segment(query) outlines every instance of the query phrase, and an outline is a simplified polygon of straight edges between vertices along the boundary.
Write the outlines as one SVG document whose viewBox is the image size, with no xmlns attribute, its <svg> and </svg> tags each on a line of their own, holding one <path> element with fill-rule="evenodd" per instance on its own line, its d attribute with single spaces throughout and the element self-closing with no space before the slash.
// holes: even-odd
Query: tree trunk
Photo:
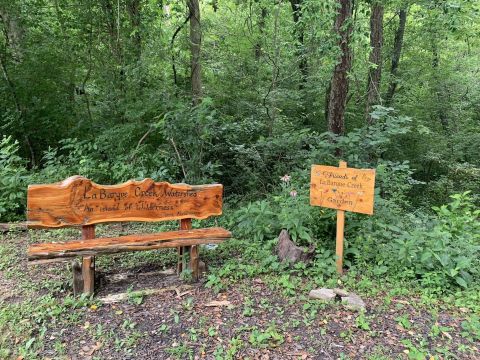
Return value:
<svg viewBox="0 0 480 360">
<path fill-rule="evenodd" d="M 118 88 L 124 97 L 126 92 L 125 81 L 126 83 L 125 74 L 124 53 L 120 36 L 120 10 L 117 3 L 115 8 L 111 0 L 102 0 L 100 4 L 105 16 L 105 23 L 109 37 L 109 42 L 110 50 L 117 63 L 114 70 L 115 77 L 119 80 L 116 81 Z M 121 117 L 123 120 L 124 116 L 122 113 Z M 118 67 L 120 71 L 115 70 Z"/>
<path fill-rule="evenodd" d="M 328 107 L 328 129 L 335 134 L 341 135 L 345 132 L 344 116 L 349 85 L 347 76 L 351 66 L 351 51 L 349 47 L 350 36 L 352 29 L 351 23 L 352 11 L 352 0 L 339 0 L 339 7 L 334 26 L 334 30 L 339 39 L 338 44 L 341 51 L 341 55 L 334 70 L 331 83 Z"/>
<path fill-rule="evenodd" d="M 8 9 L 2 5 L 0 5 L 0 19 L 4 25 L 4 33 L 6 38 L 7 46 L 11 49 L 12 57 L 15 62 L 21 62 L 23 55 L 21 44 L 23 36 L 23 30 L 19 23 L 18 17 L 12 15 Z"/>
<path fill-rule="evenodd" d="M 127 3 L 127 11 L 128 11 L 132 28 L 132 34 L 133 51 L 136 62 L 140 60 L 142 50 L 141 31 L 140 26 L 141 28 L 141 0 L 129 0 Z"/>
<path fill-rule="evenodd" d="M 432 91 L 435 95 L 437 102 L 436 112 L 439 119 L 442 127 L 446 134 L 450 133 L 449 132 L 449 122 L 446 107 L 448 103 L 447 97 L 448 88 L 443 84 L 441 80 L 441 76 L 439 73 L 440 56 L 438 50 L 436 39 L 432 39 L 432 51 L 433 59 L 432 57 L 433 79 L 433 87 Z"/>
<path fill-rule="evenodd" d="M 399 62 L 403 45 L 403 40 L 405 29 L 406 23 L 407 13 L 406 9 L 401 9 L 399 13 L 399 25 L 395 34 L 390 74 L 391 78 L 389 86 L 387 93 L 385 97 L 385 102 L 388 107 L 392 103 L 394 94 L 398 83 L 397 77 Z"/>
<path fill-rule="evenodd" d="M 190 16 L 190 39 L 191 61 L 191 76 L 192 98 L 192 102 L 194 106 L 201 104 L 202 94 L 201 64 L 200 58 L 201 48 L 201 28 L 200 15 L 199 0 L 187 0 Z"/>
<path fill-rule="evenodd" d="M 372 4 L 370 23 L 370 42 L 371 50 L 369 59 L 370 63 L 370 67 L 368 75 L 367 94 L 366 112 L 365 116 L 368 124 L 372 124 L 374 120 L 370 115 L 372 105 L 378 104 L 380 101 L 380 87 L 381 81 L 382 59 L 383 33 L 383 21 L 384 9 L 381 3 L 376 2 Z"/>
<path fill-rule="evenodd" d="M 264 36 L 266 23 L 265 20 L 267 16 L 267 10 L 265 6 L 261 5 L 260 20 L 259 18 L 258 25 L 259 33 L 260 35 L 258 40 L 254 47 L 255 53 L 255 59 L 258 60 L 261 58 L 263 53 L 262 48 L 262 40 Z M 258 0 L 255 1 L 258 3 Z"/>
<path fill-rule="evenodd" d="M 0 21 L 3 25 L 5 40 L 5 47 L 3 52 L 0 56 L 0 66 L 4 78 L 7 83 L 18 114 L 19 127 L 30 155 L 30 161 L 31 167 L 36 167 L 36 156 L 29 136 L 27 127 L 25 123 L 27 118 L 25 106 L 22 103 L 13 80 L 10 76 L 7 67 L 7 47 L 9 48 L 12 55 L 13 63 L 18 65 L 22 60 L 23 56 L 22 47 L 23 30 L 19 24 L 19 20 L 9 12 L 10 11 L 2 6 L 0 8 Z"/>
<path fill-rule="evenodd" d="M 304 45 L 304 31 L 302 23 L 301 25 L 302 11 L 302 0 L 289 0 L 292 8 L 293 19 L 295 24 L 295 31 L 297 38 L 296 54 L 298 59 L 298 65 L 300 73 L 300 78 L 299 89 L 302 90 L 305 86 L 308 74 L 308 67 L 307 60 L 305 56 Z"/>
<path fill-rule="evenodd" d="M 269 136 L 272 136 L 277 113 L 277 109 L 276 92 L 280 69 L 279 60 L 280 62 L 280 47 L 278 43 L 279 30 L 280 8 L 280 1 L 276 1 L 274 11 L 274 27 L 273 32 L 272 45 L 274 53 L 272 57 L 269 56 L 268 58 L 271 62 L 272 68 L 272 77 L 270 86 L 263 100 L 263 104 L 266 110 L 266 113 L 269 121 L 268 126 L 268 130 Z M 270 99 L 267 104 L 268 97 L 270 97 Z"/>
</svg>

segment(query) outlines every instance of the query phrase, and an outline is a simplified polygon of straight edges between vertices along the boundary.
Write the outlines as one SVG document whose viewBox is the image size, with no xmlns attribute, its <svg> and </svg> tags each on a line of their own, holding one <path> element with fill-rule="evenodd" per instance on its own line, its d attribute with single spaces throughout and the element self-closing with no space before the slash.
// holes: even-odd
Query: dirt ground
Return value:
<svg viewBox="0 0 480 360">
<path fill-rule="evenodd" d="M 9 311 L 0 320 L 0 328 L 4 333 L 0 340 L 4 358 L 27 359 L 318 359 L 480 359 L 478 340 L 466 335 L 462 323 L 470 313 L 468 309 L 426 305 L 411 295 L 393 295 L 392 289 L 381 289 L 371 293 L 363 291 L 359 293 L 366 303 L 366 312 L 349 311 L 340 303 L 325 304 L 317 300 L 308 300 L 308 281 L 302 281 L 287 294 L 278 283 L 278 275 L 267 275 L 229 282 L 225 291 L 218 293 L 205 286 L 206 274 L 200 282 L 191 284 L 180 279 L 169 267 L 175 254 L 167 251 L 141 254 L 122 254 L 98 259 L 97 290 L 94 300 L 66 307 L 61 305 L 71 298 L 71 276 L 66 263 L 55 263 L 38 266 L 28 266 L 24 255 L 29 242 L 41 241 L 54 235 L 49 231 L 39 234 L 17 231 L 0 235 L 0 305 Z M 56 305 L 43 309 L 35 306 L 44 297 L 51 297 L 60 310 L 55 314 Z M 126 294 L 125 300 L 107 304 L 104 299 L 116 294 Z M 75 233 L 66 232 L 63 237 L 76 237 Z M 35 339 L 28 348 L 28 339 Z"/>
</svg>

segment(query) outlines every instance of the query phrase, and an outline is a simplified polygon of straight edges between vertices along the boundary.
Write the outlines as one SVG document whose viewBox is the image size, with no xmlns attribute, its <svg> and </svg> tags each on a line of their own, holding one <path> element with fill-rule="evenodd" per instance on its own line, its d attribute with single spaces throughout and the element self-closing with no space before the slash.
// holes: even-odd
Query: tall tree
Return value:
<svg viewBox="0 0 480 360">
<path fill-rule="evenodd" d="M 192 99 L 193 106 L 200 104 L 202 97 L 202 89 L 201 66 L 201 42 L 202 40 L 201 29 L 199 0 L 187 0 L 190 18 L 190 41 L 191 63 L 191 77 Z"/>
<path fill-rule="evenodd" d="M 14 10 L 5 6 L 0 3 L 0 23 L 4 37 L 3 45 L 0 49 L 0 66 L 4 79 L 8 85 L 9 90 L 15 106 L 19 124 L 19 129 L 22 135 L 25 145 L 28 149 L 30 156 L 30 163 L 32 167 L 36 167 L 36 156 L 30 138 L 29 130 L 26 125 L 27 115 L 27 110 L 22 101 L 20 95 L 7 67 L 8 59 L 8 54 L 12 54 L 10 56 L 14 65 L 18 65 L 23 59 L 22 41 L 24 32 L 19 19 Z"/>
<path fill-rule="evenodd" d="M 387 106 L 391 105 L 396 89 L 398 82 L 397 76 L 399 63 L 402 49 L 403 45 L 403 39 L 405 30 L 407 15 L 407 10 L 402 8 L 399 12 L 399 24 L 395 34 L 392 56 L 390 74 L 391 80 L 387 92 L 385 96 L 385 102 Z"/>
<path fill-rule="evenodd" d="M 307 79 L 308 73 L 308 66 L 307 59 L 305 55 L 304 46 L 304 31 L 302 23 L 303 0 L 289 0 L 292 8 L 293 19 L 295 24 L 295 31 L 297 38 L 297 44 L 296 48 L 298 65 L 300 72 L 300 77 L 301 75 L 299 86 L 300 90 L 304 88 Z"/>
<path fill-rule="evenodd" d="M 133 52 L 136 61 L 140 60 L 141 53 L 142 49 L 141 28 L 141 0 L 127 0 L 127 11 L 129 15 L 132 28 L 132 32 Z"/>
<path fill-rule="evenodd" d="M 330 92 L 328 104 L 328 129 L 335 134 L 340 135 L 344 133 L 345 129 L 344 117 L 349 84 L 347 75 L 351 67 L 352 59 L 351 51 L 349 45 L 352 28 L 351 19 L 352 21 L 352 0 L 338 0 L 339 7 L 337 13 L 334 25 L 334 30 L 338 37 L 338 45 L 340 49 L 340 56 L 334 69 L 330 85 Z"/>
<path fill-rule="evenodd" d="M 370 64 L 368 75 L 367 91 L 366 114 L 365 114 L 367 122 L 370 124 L 374 121 L 370 114 L 372 106 L 379 103 L 380 99 L 380 89 L 382 65 L 383 28 L 384 7 L 378 0 L 374 0 L 371 7 L 370 26 L 370 42 L 371 50 L 369 58 Z"/>
<path fill-rule="evenodd" d="M 261 58 L 262 54 L 262 41 L 264 36 L 265 30 L 267 13 L 267 9 L 260 0 L 255 0 L 255 2 L 260 4 L 260 17 L 258 21 L 258 25 L 259 35 L 260 35 L 254 47 L 255 53 L 255 59 L 258 60 Z"/>
</svg>

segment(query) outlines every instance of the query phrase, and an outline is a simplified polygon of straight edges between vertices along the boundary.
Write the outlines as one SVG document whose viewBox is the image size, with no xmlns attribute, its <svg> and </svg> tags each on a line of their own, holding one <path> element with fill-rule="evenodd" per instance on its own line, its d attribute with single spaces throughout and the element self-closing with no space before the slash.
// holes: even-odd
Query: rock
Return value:
<svg viewBox="0 0 480 360">
<path fill-rule="evenodd" d="M 335 294 L 341 297 L 347 297 L 349 295 L 348 291 L 347 291 L 343 289 L 338 288 L 334 288 L 333 291 Z"/>
<path fill-rule="evenodd" d="M 335 299 L 336 295 L 333 291 L 333 290 L 325 288 L 320 288 L 322 289 L 314 289 L 310 291 L 309 296 L 311 299 L 315 299 L 322 300 L 326 302 L 333 302 Z"/>
<path fill-rule="evenodd" d="M 279 239 L 277 249 L 278 256 L 281 262 L 287 261 L 293 263 L 309 260 L 313 254 L 313 249 L 306 251 L 302 248 L 295 245 L 291 240 L 287 230 L 283 229 L 280 234 L 278 238 Z"/>
<path fill-rule="evenodd" d="M 342 297 L 342 302 L 347 309 L 352 310 L 360 311 L 365 310 L 366 306 L 363 300 L 357 295 L 353 293 L 351 293 L 347 296 Z"/>
</svg>

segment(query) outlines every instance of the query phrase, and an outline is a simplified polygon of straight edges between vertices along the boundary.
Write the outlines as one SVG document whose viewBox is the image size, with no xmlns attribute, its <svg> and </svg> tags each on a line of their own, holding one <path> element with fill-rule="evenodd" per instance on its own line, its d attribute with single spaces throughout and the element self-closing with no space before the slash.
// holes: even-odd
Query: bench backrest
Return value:
<svg viewBox="0 0 480 360">
<path fill-rule="evenodd" d="M 205 185 L 170 184 L 166 182 L 155 182 L 151 179 L 145 179 L 141 181 L 130 181 L 117 185 L 99 185 L 82 176 L 73 176 L 63 181 L 54 184 L 32 185 L 28 186 L 27 207 L 28 226 L 32 228 L 55 228 L 84 225 L 89 225 L 107 222 L 134 221 L 148 221 L 177 220 L 190 218 L 203 219 L 213 215 L 221 215 L 222 207 L 223 185 L 219 184 Z"/>
</svg>

